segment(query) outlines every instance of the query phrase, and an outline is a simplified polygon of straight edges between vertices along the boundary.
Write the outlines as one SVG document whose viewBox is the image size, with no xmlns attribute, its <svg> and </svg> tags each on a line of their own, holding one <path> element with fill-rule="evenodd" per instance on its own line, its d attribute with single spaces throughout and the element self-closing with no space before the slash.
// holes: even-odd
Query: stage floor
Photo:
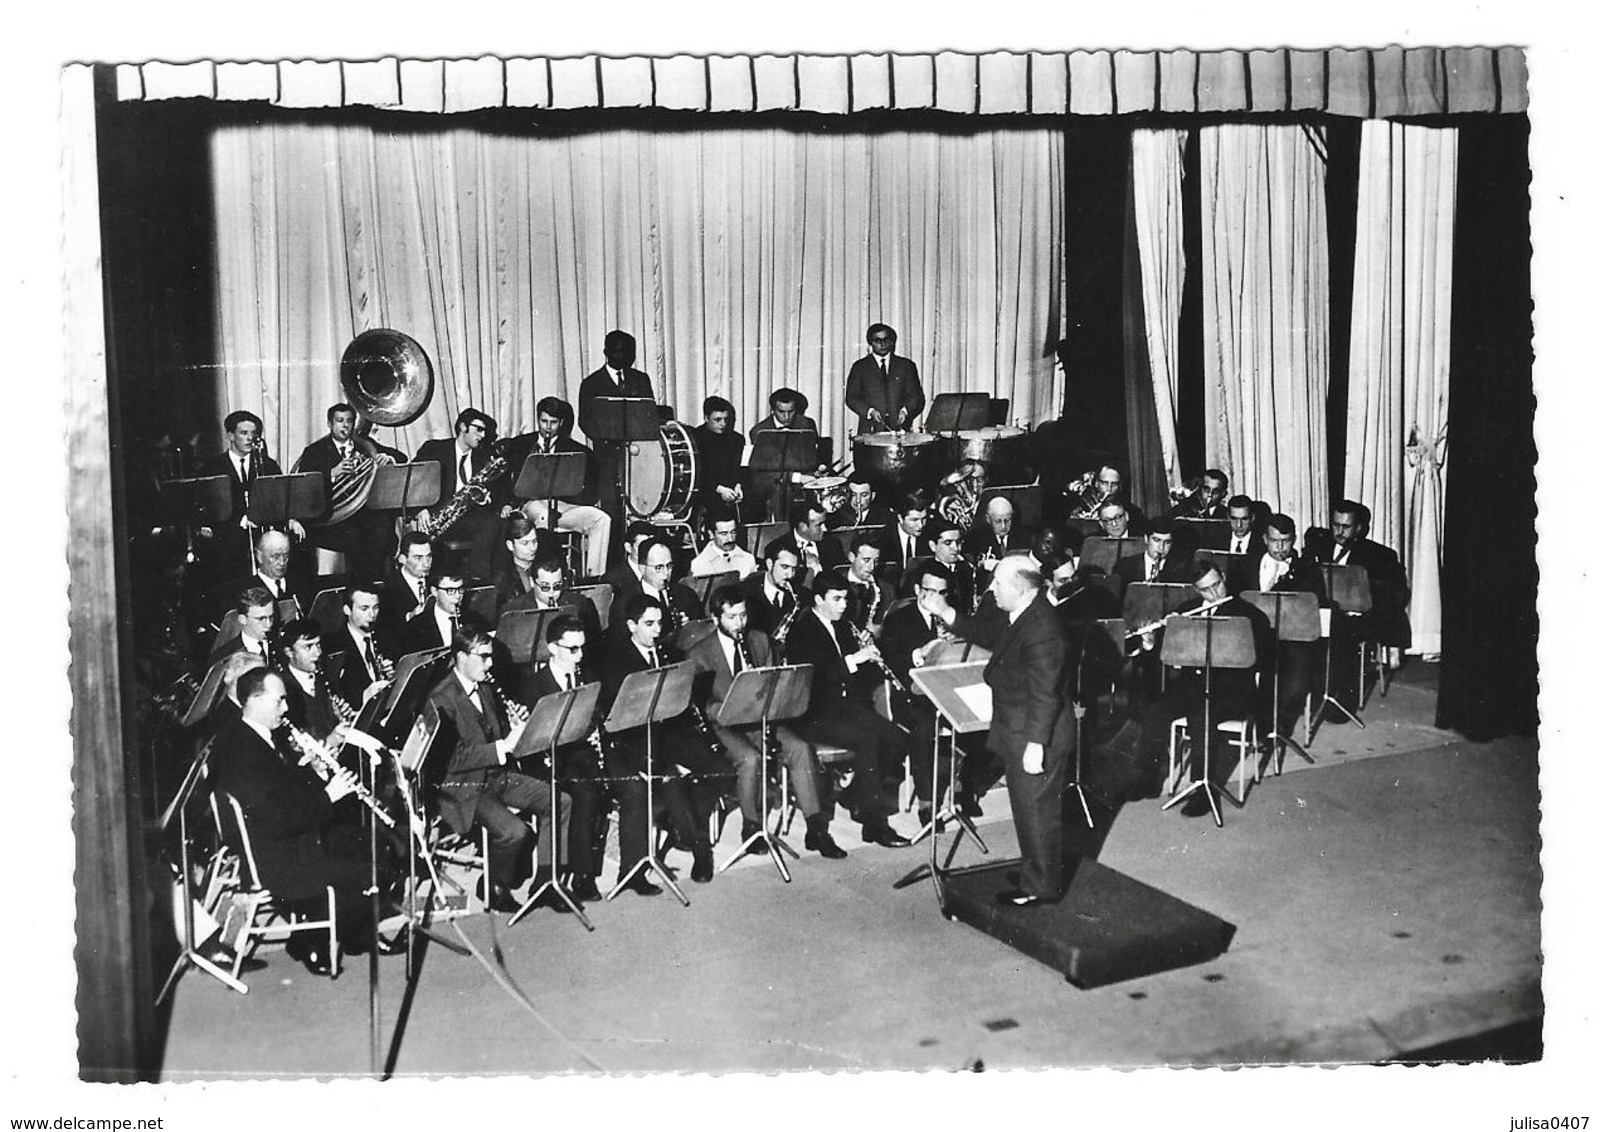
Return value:
<svg viewBox="0 0 1600 1132">
<path fill-rule="evenodd" d="M 519 1004 L 478 961 L 429 947 L 397 1041 L 405 969 L 399 957 L 381 961 L 383 1037 L 397 1075 L 927 1068 L 1379 1061 L 1538 1018 L 1541 1011 L 1537 746 L 1529 739 L 1476 745 L 1432 729 L 1431 670 L 1413 661 L 1386 698 L 1371 699 L 1366 728 L 1325 728 L 1315 741 L 1316 767 L 1292 764 L 1254 789 L 1242 810 L 1225 809 L 1225 828 L 1138 800 L 1075 839 L 1106 865 L 1238 925 L 1230 951 L 1204 964 L 1087 991 L 968 926 L 944 919 L 926 882 L 896 892 L 891 883 L 926 857 L 926 845 L 895 852 L 840 837 L 851 857 L 834 863 L 803 853 L 787 886 L 766 861 L 743 861 L 708 885 L 687 884 L 687 857 L 675 853 L 692 906 L 628 895 L 591 909 L 597 931 L 587 934 L 572 918 L 541 911 L 507 930 L 504 917 L 459 920 L 459 927 L 486 956 L 498 940 L 507 971 L 535 1009 Z M 278 951 L 242 997 L 193 972 L 178 987 L 166 1048 L 164 1079 L 366 1074 L 368 1066 L 366 958 L 355 960 L 337 982 L 314 979 Z M 1001 787 L 988 796 L 979 828 L 994 857 L 1015 856 L 1016 843 Z M 737 822 L 723 836 L 718 860 L 736 844 Z M 968 841 L 955 864 L 985 860 Z"/>
</svg>

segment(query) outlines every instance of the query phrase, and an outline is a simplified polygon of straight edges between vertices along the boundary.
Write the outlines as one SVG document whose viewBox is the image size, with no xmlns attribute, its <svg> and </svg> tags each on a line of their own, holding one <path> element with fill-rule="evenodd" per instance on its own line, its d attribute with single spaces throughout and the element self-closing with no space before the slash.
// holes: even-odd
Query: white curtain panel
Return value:
<svg viewBox="0 0 1600 1132">
<path fill-rule="evenodd" d="M 825 433 L 845 437 L 844 378 L 851 361 L 865 353 L 864 328 L 879 319 L 898 329 L 900 352 L 918 363 L 929 394 L 977 390 L 1011 398 L 1013 422 L 1054 417 L 1063 391 L 1050 354 L 1063 313 L 1062 135 L 1049 130 L 816 134 L 764 129 L 624 130 L 527 138 L 461 129 L 375 130 L 369 126 L 293 123 L 223 128 L 214 137 L 221 394 L 228 407 L 257 409 L 285 462 L 324 430 L 324 409 L 340 397 L 337 360 L 356 332 L 385 325 L 415 336 L 434 362 L 439 388 L 420 420 L 380 437 L 409 452 L 429 436 L 448 435 L 456 412 L 471 404 L 496 417 L 503 436 L 530 429 L 539 396 L 575 398 L 580 380 L 600 364 L 602 336 L 613 327 L 633 332 L 659 398 L 692 423 L 710 392 L 730 398 L 745 429 L 766 413 L 766 395 L 777 386 L 800 388 Z"/>
<path fill-rule="evenodd" d="M 1328 378 L 1328 265 L 1325 196 L 1325 152 L 1319 132 L 1302 126 L 1227 124 L 1201 128 L 1202 278 L 1207 419 L 1207 463 L 1229 472 L 1234 489 L 1268 502 L 1304 525 L 1327 520 L 1326 402 Z"/>
<path fill-rule="evenodd" d="M 1178 453 L 1177 431 L 1179 318 L 1184 282 L 1182 169 L 1187 130 L 1142 130 L 1133 130 L 1131 141 L 1134 214 L 1138 247 L 1146 337 L 1163 465 L 1169 491 L 1182 485 L 1182 474 Z"/>
<path fill-rule="evenodd" d="M 1363 123 L 1350 356 L 1347 462 L 1343 494 L 1372 508 L 1372 539 L 1396 549 L 1411 578 L 1412 652 L 1436 655 L 1440 650 L 1441 615 L 1440 584 L 1448 406 L 1454 224 L 1458 136 L 1456 130 L 1381 122 Z"/>
</svg>

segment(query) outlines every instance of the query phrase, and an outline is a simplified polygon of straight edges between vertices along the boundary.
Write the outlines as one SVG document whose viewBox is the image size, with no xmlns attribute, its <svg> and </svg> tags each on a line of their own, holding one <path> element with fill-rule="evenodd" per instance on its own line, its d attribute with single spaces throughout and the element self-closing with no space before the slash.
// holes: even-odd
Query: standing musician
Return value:
<svg viewBox="0 0 1600 1132">
<path fill-rule="evenodd" d="M 854 362 L 847 376 L 846 406 L 858 415 L 858 433 L 869 433 L 885 430 L 909 430 L 925 406 L 924 394 L 916 364 L 894 353 L 898 337 L 892 328 L 882 323 L 873 323 L 866 331 L 869 354 Z"/>
<path fill-rule="evenodd" d="M 433 554 L 432 543 L 428 536 L 419 531 L 409 531 L 401 536 L 395 563 L 382 587 L 378 628 L 379 636 L 393 656 L 398 651 L 403 628 L 413 619 L 425 611 L 428 594 L 427 580 L 432 568 Z"/>
<path fill-rule="evenodd" d="M 847 499 L 845 505 L 826 517 L 829 530 L 841 527 L 886 527 L 895 520 L 887 506 L 877 500 L 875 487 L 862 473 L 856 471 L 847 482 Z"/>
<path fill-rule="evenodd" d="M 733 404 L 721 396 L 711 395 L 703 401 L 703 423 L 692 430 L 699 459 L 698 471 L 700 480 L 697 503 L 703 515 L 721 503 L 738 517 L 735 509 L 744 502 L 744 471 L 742 467 L 745 439 L 734 427 L 736 416 Z"/>
<path fill-rule="evenodd" d="M 1229 480 L 1226 474 L 1219 469 L 1211 468 L 1203 473 L 1198 487 L 1175 504 L 1169 513 L 1170 518 L 1203 519 L 1227 519 L 1228 506 L 1225 502 Z"/>
<path fill-rule="evenodd" d="M 1226 548 L 1229 553 L 1235 555 L 1249 555 L 1261 552 L 1265 548 L 1262 536 L 1256 529 L 1256 515 L 1252 500 L 1248 496 L 1240 494 L 1229 498 L 1227 506 L 1227 517 L 1229 524 L 1229 540 Z"/>
<path fill-rule="evenodd" d="M 590 449 L 570 436 L 574 418 L 572 406 L 560 398 L 546 396 L 537 403 L 537 432 L 516 439 L 510 460 L 514 470 L 507 479 L 514 485 L 527 456 L 572 453 L 582 454 L 585 458 L 584 485 L 578 493 L 557 500 L 555 529 L 572 533 L 579 538 L 584 549 L 582 570 L 588 576 L 597 577 L 605 571 L 611 544 L 611 519 L 597 504 L 600 498 L 596 456 Z M 522 513 L 540 527 L 549 527 L 549 500 L 532 498 L 523 504 Z"/>
<path fill-rule="evenodd" d="M 453 439 L 431 439 L 422 443 L 412 462 L 436 461 L 440 466 L 441 482 L 440 508 L 448 504 L 462 487 L 477 478 L 488 474 L 494 458 L 483 444 L 496 430 L 494 419 L 474 408 L 462 409 L 456 418 Z M 490 578 L 494 543 L 500 529 L 501 510 L 508 500 L 503 474 L 493 475 L 494 483 L 489 487 L 490 503 L 472 505 L 445 533 L 449 542 L 467 546 L 467 572 L 476 578 Z M 418 522 L 426 524 L 432 515 L 427 508 L 417 513 Z"/>
<path fill-rule="evenodd" d="M 1063 794 L 1068 759 L 1076 745 L 1073 703 L 1069 693 L 1065 664 L 1066 644 L 1060 623 L 1047 601 L 1040 600 L 1044 579 L 1030 557 L 1014 554 L 1001 560 L 995 571 L 992 594 L 1009 622 L 996 639 L 972 618 L 959 617 L 951 606 L 936 595 L 927 598 L 930 609 L 961 635 L 993 650 L 983 675 L 993 693 L 993 716 L 986 745 L 1004 761 L 1007 786 L 1023 861 L 1017 887 L 996 894 L 1000 904 L 1023 908 L 1058 902 L 1065 892 Z"/>
<path fill-rule="evenodd" d="M 603 864 L 600 848 L 607 818 L 601 789 L 602 773 L 594 747 L 584 740 L 559 747 L 556 753 L 556 776 L 562 792 L 567 795 L 570 813 L 565 863 L 571 878 L 570 891 L 577 901 L 597 901 L 601 897 L 595 882 Z M 530 672 L 520 685 L 520 699 L 531 707 L 546 695 L 579 687 L 591 679 L 583 667 L 590 636 L 582 620 L 564 614 L 553 619 L 545 632 L 550 659 Z M 518 769 L 537 778 L 541 760 L 523 760 L 536 764 Z M 559 905 L 559 898 L 554 898 L 550 906 Z"/>
<path fill-rule="evenodd" d="M 705 514 L 709 538 L 706 544 L 691 561 L 689 571 L 693 577 L 712 577 L 734 571 L 741 582 L 757 571 L 758 563 L 754 556 L 738 544 L 739 525 L 736 516 L 730 506 L 720 501 L 707 506 Z"/>
<path fill-rule="evenodd" d="M 778 655 L 784 653 L 788 628 L 810 604 L 810 594 L 802 587 L 797 589 L 795 579 L 799 569 L 798 555 L 794 550 L 772 542 L 764 550 L 765 571 L 746 579 L 743 588 L 747 609 L 748 629 L 766 634 Z"/>
<path fill-rule="evenodd" d="M 393 662 L 379 650 L 376 638 L 376 626 L 379 618 L 380 596 L 376 584 L 358 581 L 347 585 L 343 593 L 344 626 L 324 640 L 325 651 L 342 654 L 344 659 L 336 680 L 336 691 L 345 701 L 359 709 L 366 701 L 384 689 L 393 673 Z"/>
<path fill-rule="evenodd" d="M 634 337 L 618 328 L 606 333 L 603 345 L 605 364 L 584 379 L 580 386 L 578 400 L 578 425 L 593 448 L 592 468 L 598 505 L 611 519 L 612 545 L 619 545 L 625 517 L 620 484 L 623 456 L 628 442 L 600 439 L 595 436 L 597 421 L 596 400 L 600 398 L 642 398 L 655 400 L 650 376 L 634 367 L 637 356 L 637 346 Z"/>
<path fill-rule="evenodd" d="M 858 644 L 844 618 L 850 587 L 843 569 L 825 573 L 812 594 L 811 609 L 797 616 L 787 637 L 785 663 L 810 664 L 815 668 L 808 712 L 798 730 L 813 743 L 842 746 L 854 753 L 855 778 L 849 790 L 853 815 L 861 824 L 861 839 L 889 847 L 902 847 L 910 843 L 887 822 L 893 806 L 884 796 L 885 771 L 903 762 L 907 749 L 905 733 L 870 707 L 871 689 L 863 669 L 882 660 L 876 644 Z"/>
<path fill-rule="evenodd" d="M 711 593 L 708 608 L 717 622 L 717 631 L 698 641 L 686 655 L 695 665 L 699 682 L 706 687 L 705 710 L 737 776 L 737 790 L 742 818 L 741 842 L 762 831 L 764 815 L 761 808 L 761 745 L 764 741 L 759 725 L 732 728 L 716 722 L 735 677 L 747 668 L 768 666 L 776 663 L 766 634 L 747 629 L 746 599 L 737 586 L 725 584 Z M 794 795 L 806 822 L 805 847 L 831 860 L 847 856 L 832 839 L 820 794 L 821 771 L 812 748 L 785 724 L 771 726 L 774 760 L 787 768 Z"/>
<path fill-rule="evenodd" d="M 620 875 L 625 876 L 647 852 L 649 832 L 645 780 L 647 749 L 646 727 L 654 727 L 653 766 L 657 779 L 655 801 L 666 809 L 675 843 L 690 850 L 694 859 L 690 878 L 699 884 L 711 881 L 714 872 L 707 823 L 710 806 L 697 806 L 686 779 L 664 773 L 676 764 L 701 779 L 722 775 L 727 769 L 697 733 L 687 711 L 666 721 L 608 733 L 607 771 L 620 806 Z M 608 714 L 626 677 L 634 673 L 659 668 L 676 660 L 676 652 L 663 642 L 663 607 L 654 597 L 642 592 L 631 594 L 622 605 L 601 670 L 600 716 Z M 628 886 L 641 897 L 659 895 L 662 890 L 641 871 Z"/>
<path fill-rule="evenodd" d="M 557 552 L 542 554 L 534 563 L 532 569 L 534 587 L 528 593 L 501 606 L 501 613 L 518 609 L 546 610 L 566 607 L 574 611 L 587 634 L 586 641 L 594 641 L 597 653 L 602 634 L 597 608 L 587 596 L 571 588 L 566 559 Z"/>
<path fill-rule="evenodd" d="M 464 571 L 457 565 L 447 562 L 432 571 L 429 577 L 429 599 L 418 614 L 406 623 L 399 636 L 399 655 L 405 656 L 418 652 L 447 647 L 460 630 L 465 587 Z"/>
<path fill-rule="evenodd" d="M 903 586 L 905 572 L 915 558 L 925 557 L 930 553 L 924 535 L 930 508 L 928 497 L 920 491 L 913 491 L 902 500 L 894 527 L 880 538 L 882 557 L 880 563 L 885 579 L 896 586 Z"/>
<path fill-rule="evenodd" d="M 271 663 L 273 655 L 269 640 L 276 618 L 276 607 L 271 595 L 265 588 L 257 585 L 245 588 L 239 595 L 235 605 L 235 612 L 241 628 L 239 635 L 214 647 L 207 661 L 208 667 L 232 653 L 243 652 L 259 656 L 267 663 Z"/>
<path fill-rule="evenodd" d="M 197 473 L 204 477 L 223 475 L 229 477 L 232 500 L 232 514 L 238 521 L 226 523 L 215 532 L 215 560 L 212 577 L 238 567 L 245 561 L 251 542 L 253 526 L 247 516 L 250 489 L 255 480 L 263 476 L 282 475 L 281 467 L 265 452 L 263 436 L 264 426 L 260 416 L 245 410 L 238 410 L 228 414 L 222 421 L 228 442 L 223 452 L 201 463 Z M 297 520 L 291 519 L 284 525 L 295 538 L 304 538 L 305 530 Z M 202 538 L 213 538 L 213 530 L 203 526 L 198 532 Z"/>
<path fill-rule="evenodd" d="M 843 558 L 834 540 L 825 540 L 824 511 L 815 501 L 807 499 L 792 504 L 789 514 L 790 531 L 772 541 L 788 549 L 794 550 L 800 565 L 800 582 L 809 586 L 822 572 L 843 565 Z"/>
<path fill-rule="evenodd" d="M 322 472 L 328 492 L 329 520 L 312 526 L 307 533 L 307 542 L 316 547 L 345 554 L 355 576 L 376 576 L 394 543 L 393 528 L 379 513 L 365 508 L 377 467 L 396 463 L 393 457 L 368 438 L 356 435 L 357 412 L 350 404 L 336 403 L 327 410 L 328 434 L 306 446 L 293 466 L 293 472 Z"/>
<path fill-rule="evenodd" d="M 952 581 L 948 568 L 936 561 L 923 564 L 914 573 L 913 600 L 897 607 L 884 621 L 879 642 L 885 663 L 892 669 L 903 690 L 893 691 L 892 716 L 909 728 L 912 777 L 920 804 L 919 816 L 925 825 L 936 801 L 933 796 L 933 743 L 937 714 L 925 693 L 911 680 L 910 671 L 925 665 L 930 644 L 953 636 L 944 620 L 933 613 L 933 608 L 948 599 Z M 949 756 L 940 751 L 939 781 L 949 783 Z M 963 785 L 968 774 L 963 766 Z"/>
<path fill-rule="evenodd" d="M 480 826 L 489 833 L 489 857 L 479 895 L 491 911 L 516 911 L 511 892 L 525 875 L 531 830 L 515 811 L 530 811 L 539 817 L 538 851 L 541 868 L 533 877 L 536 886 L 548 878 L 553 808 L 559 836 L 567 836 L 568 807 L 550 796 L 548 784 L 515 771 L 508 765 L 526 721 L 510 724 L 501 700 L 487 680 L 494 656 L 493 641 L 484 624 L 469 616 L 451 639 L 452 667 L 429 697 L 448 729 L 449 758 L 438 791 L 439 811 L 454 833 L 469 839 Z"/>
<path fill-rule="evenodd" d="M 945 567 L 951 578 L 948 601 L 963 613 L 973 612 L 984 590 L 980 589 L 977 567 L 962 556 L 962 535 L 957 527 L 936 519 L 928 527 L 928 546 L 932 553 L 932 560 Z M 913 596 L 916 571 L 914 569 L 903 588 L 904 596 Z"/>
<path fill-rule="evenodd" d="M 987 485 L 987 470 L 983 460 L 964 460 L 957 468 L 940 481 L 940 497 L 935 506 L 936 513 L 965 533 L 972 528 L 977 515 L 979 501 Z"/>
<path fill-rule="evenodd" d="M 854 535 L 850 543 L 847 578 L 851 588 L 845 618 L 857 632 L 865 631 L 876 638 L 882 627 L 893 598 L 892 591 L 876 575 L 881 552 L 875 533 L 863 531 Z"/>
<path fill-rule="evenodd" d="M 215 789 L 236 798 L 246 818 L 259 880 L 280 902 L 310 918 L 327 918 L 326 887 L 334 888 L 339 942 L 346 949 L 357 953 L 366 950 L 371 928 L 370 901 L 364 896 L 371 870 L 359 825 L 335 821 L 334 804 L 358 788 L 353 773 L 343 769 L 323 783 L 309 771 L 295 765 L 296 757 L 279 748 L 277 734 L 288 713 L 284 679 L 266 668 L 254 668 L 240 675 L 236 684 L 241 716 L 219 729 L 210 759 Z M 325 932 L 296 932 L 290 936 L 285 949 L 315 975 L 326 976 L 332 973 L 330 944 Z M 404 936 L 378 941 L 381 955 L 404 950 Z M 380 861 L 380 885 L 388 882 Z"/>
</svg>

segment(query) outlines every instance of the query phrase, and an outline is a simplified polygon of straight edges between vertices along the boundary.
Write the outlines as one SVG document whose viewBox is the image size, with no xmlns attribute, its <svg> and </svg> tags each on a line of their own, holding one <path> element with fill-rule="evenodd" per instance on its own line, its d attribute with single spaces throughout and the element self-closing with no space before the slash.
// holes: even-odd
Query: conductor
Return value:
<svg viewBox="0 0 1600 1132">
<path fill-rule="evenodd" d="M 1018 887 L 997 893 L 997 902 L 1020 908 L 1058 902 L 1064 894 L 1063 791 L 1067 762 L 1075 743 L 1074 711 L 1067 681 L 1065 635 L 1049 601 L 1041 600 L 1043 577 L 1034 561 L 1026 555 L 1010 555 L 998 561 L 992 587 L 998 608 L 1007 614 L 1008 622 L 985 634 L 980 620 L 958 615 L 939 594 L 929 600 L 930 611 L 953 626 L 957 634 L 994 650 L 983 674 L 993 693 L 993 716 L 986 745 L 1004 761 L 1006 780 L 1023 860 Z"/>
<path fill-rule="evenodd" d="M 859 418 L 858 432 L 868 433 L 886 430 L 908 430 L 925 406 L 925 397 L 916 364 L 895 354 L 897 333 L 884 323 L 875 323 L 866 330 L 870 354 L 857 360 L 852 366 L 847 377 L 846 404 Z"/>
</svg>

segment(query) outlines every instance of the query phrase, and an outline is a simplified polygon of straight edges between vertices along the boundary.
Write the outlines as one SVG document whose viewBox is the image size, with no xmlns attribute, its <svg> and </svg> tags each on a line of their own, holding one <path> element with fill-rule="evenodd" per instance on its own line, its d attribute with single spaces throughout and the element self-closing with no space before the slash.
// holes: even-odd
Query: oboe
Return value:
<svg viewBox="0 0 1600 1132">
<path fill-rule="evenodd" d="M 323 745 L 309 735 L 292 724 L 286 724 L 288 731 L 288 741 L 297 752 L 317 763 L 331 775 L 335 775 L 344 770 L 337 757 Z M 375 817 L 390 829 L 394 828 L 395 821 L 369 789 L 357 781 L 351 792 L 355 797 L 371 810 Z"/>
</svg>

